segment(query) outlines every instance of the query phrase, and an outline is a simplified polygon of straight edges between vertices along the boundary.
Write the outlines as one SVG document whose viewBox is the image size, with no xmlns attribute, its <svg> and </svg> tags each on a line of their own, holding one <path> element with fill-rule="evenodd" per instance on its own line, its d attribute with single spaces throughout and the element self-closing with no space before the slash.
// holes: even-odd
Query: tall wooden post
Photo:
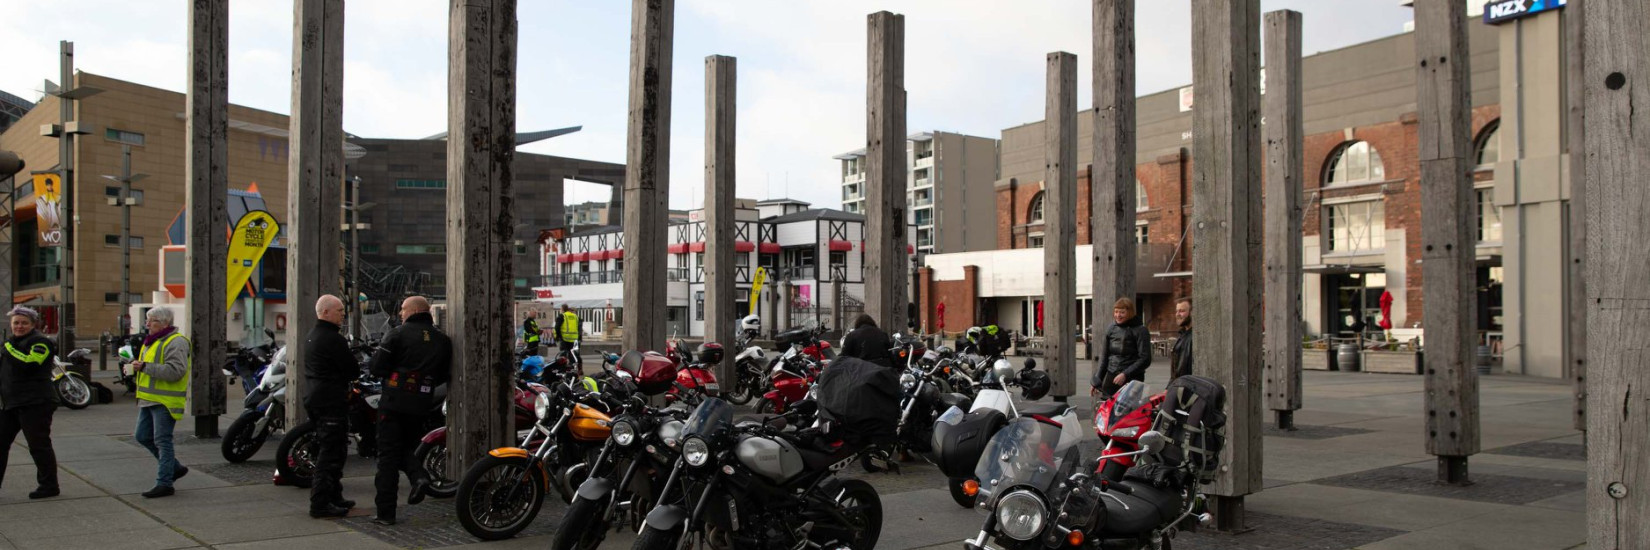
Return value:
<svg viewBox="0 0 1650 550">
<path fill-rule="evenodd" d="M 674 14 L 675 0 L 633 0 L 629 84 L 629 110 L 623 220 L 628 265 L 623 274 L 623 345 L 626 350 L 663 350 L 667 327 L 665 323 L 666 273 L 669 183 L 669 152 Z"/>
<path fill-rule="evenodd" d="M 188 218 L 186 288 L 192 359 L 189 376 L 190 414 L 194 416 L 196 437 L 217 437 L 217 417 L 226 412 L 226 386 L 221 366 L 227 362 L 226 266 L 228 215 L 227 210 L 228 104 L 227 83 L 228 61 L 228 0 L 197 0 L 190 2 L 190 64 L 186 111 L 189 134 L 186 157 Z"/>
<path fill-rule="evenodd" d="M 1268 408 L 1275 412 L 1277 428 L 1293 431 L 1293 412 L 1302 407 L 1301 291 L 1302 287 L 1302 217 L 1301 202 L 1303 169 L 1302 62 L 1302 21 L 1300 12 L 1281 10 L 1267 13 L 1264 18 L 1265 61 L 1271 92 L 1263 97 L 1263 116 L 1268 123 L 1262 129 L 1266 161 L 1264 177 L 1265 353 L 1266 396 Z"/>
<path fill-rule="evenodd" d="M 517 42 L 517 0 L 452 0 L 450 12 L 448 82 L 449 107 L 447 244 L 451 256 L 447 263 L 448 319 L 445 323 L 454 349 L 452 392 L 460 406 L 449 416 L 450 446 L 449 474 L 458 475 L 489 450 L 512 443 L 515 431 L 510 395 L 509 373 L 499 366 L 512 364 L 514 259 L 512 242 L 515 216 L 513 177 L 515 142 Z"/>
<path fill-rule="evenodd" d="M 1427 452 L 1438 457 L 1438 479 L 1447 484 L 1468 484 L 1468 457 L 1480 451 L 1478 380 L 1472 361 L 1474 343 L 1474 281 L 1475 241 L 1470 180 L 1470 84 L 1464 3 L 1454 0 L 1417 0 L 1415 7 L 1419 132 L 1418 151 L 1422 180 L 1423 309 L 1426 335 L 1425 369 Z"/>
<path fill-rule="evenodd" d="M 1137 258 L 1135 237 L 1136 209 L 1136 176 L 1134 0 L 1094 0 L 1093 7 L 1093 163 L 1090 170 L 1093 279 L 1092 292 L 1096 315 L 1092 321 L 1092 333 L 1097 338 L 1106 333 L 1110 316 L 1098 314 L 1119 297 L 1134 297 Z"/>
<path fill-rule="evenodd" d="M 866 212 L 864 271 L 866 312 L 888 331 L 904 330 L 907 305 L 905 268 L 907 183 L 905 90 L 903 86 L 904 66 L 904 16 L 884 11 L 871 14 L 868 19 L 868 68 Z"/>
<path fill-rule="evenodd" d="M 1586 123 L 1586 223 L 1589 238 L 1586 252 L 1588 353 L 1588 547 L 1602 549 L 1650 548 L 1650 457 L 1650 407 L 1646 407 L 1647 357 L 1644 335 L 1650 331 L 1650 263 L 1645 262 L 1644 243 L 1650 242 L 1650 220 L 1643 215 L 1650 207 L 1650 137 L 1645 131 L 1650 121 L 1650 43 L 1643 31 L 1650 22 L 1650 6 L 1642 2 L 1586 1 L 1584 86 Z"/>
<path fill-rule="evenodd" d="M 706 293 L 704 339 L 732 346 L 734 325 L 740 314 L 737 310 L 735 298 L 735 209 L 736 81 L 737 62 L 734 57 L 713 55 L 706 58 L 705 187 L 706 260 L 705 265 Z M 719 364 L 718 379 L 734 380 L 733 361 L 724 361 Z"/>
<path fill-rule="evenodd" d="M 343 2 L 320 0 L 294 0 L 292 113 L 290 118 L 288 196 L 288 302 L 290 306 L 287 334 L 289 371 L 288 396 L 302 396 L 305 334 L 316 324 L 315 305 L 321 295 L 339 293 L 340 281 L 341 214 L 338 206 L 344 172 L 342 114 L 344 23 Z M 297 426 L 307 416 L 302 406 L 289 406 L 287 426 Z"/>
<path fill-rule="evenodd" d="M 1076 177 L 1076 55 L 1065 52 L 1047 53 L 1045 120 L 1044 126 L 1045 238 L 1044 252 L 1045 270 L 1045 357 L 1052 384 L 1050 393 L 1059 401 L 1076 393 L 1075 356 L 1076 301 L 1075 297 L 1076 275 L 1075 257 Z"/>
<path fill-rule="evenodd" d="M 1585 138 L 1584 68 L 1585 64 L 1585 0 L 1568 4 L 1563 14 L 1566 51 L 1566 76 L 1567 110 L 1566 124 L 1570 194 L 1567 222 L 1569 233 L 1567 252 L 1569 256 L 1568 270 L 1567 329 L 1564 360 L 1574 389 L 1574 425 L 1578 430 L 1587 431 L 1587 402 L 1586 355 L 1587 347 L 1587 313 L 1591 306 L 1587 303 L 1586 266 L 1587 232 Z"/>
<path fill-rule="evenodd" d="M 1197 245 L 1193 250 L 1194 372 L 1217 380 L 1227 388 L 1228 402 L 1227 444 L 1221 455 L 1222 473 L 1207 493 L 1216 495 L 1213 507 L 1218 526 L 1223 531 L 1244 531 L 1243 496 L 1262 489 L 1261 388 L 1261 263 L 1252 252 L 1262 246 L 1260 188 L 1259 0 L 1193 0 L 1193 68 L 1197 99 L 1193 111 L 1194 144 L 1193 153 L 1193 229 Z"/>
</svg>

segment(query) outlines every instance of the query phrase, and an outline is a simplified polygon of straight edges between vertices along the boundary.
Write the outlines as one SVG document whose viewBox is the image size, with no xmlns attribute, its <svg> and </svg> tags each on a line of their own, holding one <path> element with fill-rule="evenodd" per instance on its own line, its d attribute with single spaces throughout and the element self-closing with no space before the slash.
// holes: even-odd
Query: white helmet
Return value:
<svg viewBox="0 0 1650 550">
<path fill-rule="evenodd" d="M 739 329 L 742 331 L 760 331 L 761 324 L 758 315 L 753 314 L 743 317 L 739 322 Z"/>
</svg>

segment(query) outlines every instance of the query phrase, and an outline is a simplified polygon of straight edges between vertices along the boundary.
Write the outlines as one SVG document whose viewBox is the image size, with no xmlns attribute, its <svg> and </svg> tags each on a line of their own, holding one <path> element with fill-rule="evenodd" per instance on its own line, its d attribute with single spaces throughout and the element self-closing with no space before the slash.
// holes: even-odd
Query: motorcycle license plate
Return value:
<svg viewBox="0 0 1650 550">
<path fill-rule="evenodd" d="M 705 389 L 708 391 L 719 391 L 719 385 L 714 383 L 710 383 L 705 385 Z"/>
</svg>

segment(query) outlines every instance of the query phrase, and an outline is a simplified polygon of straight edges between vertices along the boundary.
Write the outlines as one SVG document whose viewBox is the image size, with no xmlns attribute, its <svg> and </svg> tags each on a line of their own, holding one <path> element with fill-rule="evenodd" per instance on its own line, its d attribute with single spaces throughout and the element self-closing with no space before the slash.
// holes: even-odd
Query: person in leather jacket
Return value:
<svg viewBox="0 0 1650 550">
<path fill-rule="evenodd" d="M 841 356 L 857 358 L 886 367 L 894 367 L 894 362 L 891 350 L 893 344 L 888 334 L 877 326 L 876 322 L 867 314 L 859 314 L 854 323 L 854 330 L 844 338 Z"/>
<path fill-rule="evenodd" d="M 1118 298 L 1114 305 L 1113 312 L 1114 324 L 1108 328 L 1101 343 L 1100 356 L 1096 363 L 1094 376 L 1091 382 L 1091 394 L 1101 399 L 1107 398 L 1130 380 L 1143 380 L 1152 360 L 1151 336 L 1149 331 L 1140 321 L 1133 302 L 1129 297 Z"/>
<path fill-rule="evenodd" d="M 360 366 L 350 350 L 348 341 L 340 334 L 340 326 L 343 321 L 343 305 L 341 299 L 332 295 L 323 295 L 315 304 L 317 321 L 306 337 L 303 365 L 305 379 L 302 403 L 316 427 L 315 435 L 319 449 L 311 494 L 310 515 L 315 518 L 345 517 L 354 503 L 343 498 L 341 482 L 342 470 L 346 461 L 350 383 L 360 376 Z"/>
<path fill-rule="evenodd" d="M 1171 356 L 1171 380 L 1178 377 L 1192 374 L 1193 355 L 1192 348 L 1193 339 L 1192 334 L 1192 298 L 1182 298 L 1176 301 L 1176 318 L 1179 328 L 1179 333 L 1172 349 Z"/>
<path fill-rule="evenodd" d="M 407 504 L 417 504 L 422 501 L 428 488 L 427 474 L 412 456 L 428 424 L 428 417 L 435 406 L 434 389 L 450 380 L 453 348 L 450 338 L 434 326 L 428 300 L 421 296 L 410 296 L 403 301 L 400 314 L 404 322 L 385 336 L 381 346 L 372 358 L 369 369 L 374 376 L 383 380 L 377 429 L 379 455 L 375 480 L 377 515 L 374 522 L 384 525 L 395 525 L 399 477 L 404 471 L 413 487 Z"/>
<path fill-rule="evenodd" d="M 27 495 L 33 500 L 60 495 L 57 473 L 56 457 L 49 434 L 56 405 L 55 390 L 51 380 L 52 358 L 56 356 L 56 344 L 37 330 L 40 320 L 39 314 L 30 308 L 20 306 L 9 311 L 10 333 L 4 344 L 5 350 L 0 353 L 0 482 L 2 484 L 12 444 L 19 432 L 23 434 L 37 471 L 38 488 Z"/>
</svg>

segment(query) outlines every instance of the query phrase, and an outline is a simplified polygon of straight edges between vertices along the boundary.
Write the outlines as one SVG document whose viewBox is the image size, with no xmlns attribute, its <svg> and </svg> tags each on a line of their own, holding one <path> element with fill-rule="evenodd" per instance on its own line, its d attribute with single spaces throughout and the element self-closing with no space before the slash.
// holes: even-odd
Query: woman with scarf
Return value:
<svg viewBox="0 0 1650 550">
<path fill-rule="evenodd" d="M 131 364 L 136 381 L 139 412 L 134 439 L 158 460 L 156 486 L 140 495 L 147 499 L 174 495 L 173 483 L 188 473 L 189 469 L 175 461 L 173 435 L 176 422 L 181 419 L 186 402 L 190 358 L 189 341 L 177 332 L 172 311 L 164 307 L 148 310 L 145 324 L 147 331 L 138 359 Z"/>
<path fill-rule="evenodd" d="M 35 310 L 19 306 L 9 312 L 11 333 L 4 344 L 4 353 L 0 353 L 0 484 L 3 482 L 11 446 L 19 432 L 23 434 L 37 470 L 38 488 L 28 495 L 32 500 L 60 495 L 55 456 L 50 437 L 51 424 L 56 405 L 56 396 L 51 380 L 52 359 L 56 354 L 55 344 L 37 330 L 41 318 Z"/>
</svg>

